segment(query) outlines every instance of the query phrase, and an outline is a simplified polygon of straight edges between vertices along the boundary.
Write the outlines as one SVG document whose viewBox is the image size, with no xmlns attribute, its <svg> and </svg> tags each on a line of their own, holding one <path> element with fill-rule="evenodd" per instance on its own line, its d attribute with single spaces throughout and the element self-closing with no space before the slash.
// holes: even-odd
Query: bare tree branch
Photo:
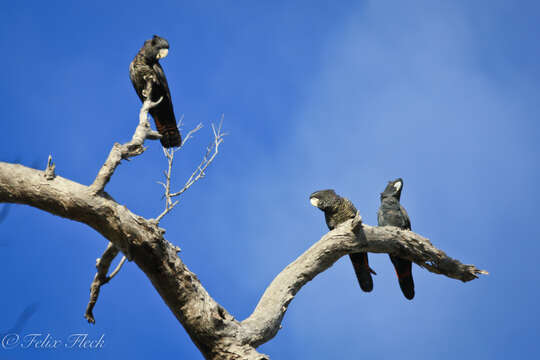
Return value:
<svg viewBox="0 0 540 360">
<path fill-rule="evenodd" d="M 207 151 L 201 162 L 196 170 L 192 174 L 185 184 L 183 188 L 177 192 L 170 194 L 171 197 L 175 197 L 181 195 L 187 190 L 196 182 L 205 176 L 205 171 L 209 165 L 213 162 L 219 151 L 219 145 L 223 142 L 224 138 L 227 134 L 221 132 L 223 117 L 217 129 L 213 123 L 212 128 L 214 136 L 213 142 L 207 147 Z"/>
<path fill-rule="evenodd" d="M 301 256 L 285 268 L 269 285 L 252 314 L 242 322 L 238 321 L 210 296 L 195 274 L 191 272 L 178 256 L 179 249 L 163 238 L 165 230 L 159 227 L 157 220 L 149 220 L 135 214 L 105 193 L 104 188 L 121 160 L 143 153 L 144 139 L 158 138 L 158 134 L 150 130 L 147 118 L 149 108 L 156 105 L 147 100 L 141 109 L 139 123 L 131 142 L 121 145 L 115 144 L 108 158 L 92 185 L 86 186 L 58 176 L 48 180 L 44 176 L 45 172 L 18 165 L 0 162 L 0 202 L 26 204 L 60 216 L 86 224 L 100 233 L 111 242 L 96 264 L 97 270 L 92 287 L 91 297 L 86 314 L 88 321 L 93 321 L 92 309 L 96 302 L 100 287 L 118 272 L 124 259 L 110 276 L 106 275 L 113 260 L 120 250 L 143 271 L 206 359 L 218 360 L 235 359 L 260 360 L 269 358 L 256 351 L 256 347 L 270 340 L 276 335 L 289 304 L 303 286 L 346 254 L 363 251 L 394 254 L 412 261 L 432 272 L 463 281 L 469 281 L 486 272 L 452 259 L 421 236 L 412 232 L 392 227 L 374 227 L 362 224 L 360 216 L 346 222 L 324 236 Z M 175 193 L 170 192 L 171 157 L 168 174 L 168 183 L 164 185 L 169 199 L 180 195 L 205 175 L 206 169 L 216 156 L 224 135 L 219 124 L 217 128 L 213 126 L 214 139 L 202 161 L 181 190 Z"/>
<path fill-rule="evenodd" d="M 193 138 L 194 134 L 203 128 L 203 127 L 202 123 L 199 123 L 196 127 L 188 132 L 183 141 L 181 147 L 184 147 L 191 138 Z M 178 126 L 182 126 L 181 125 L 183 121 L 183 115 L 182 118 L 181 118 Z"/>
<path fill-rule="evenodd" d="M 87 224 L 95 229 L 123 251 L 128 245 L 133 255 L 133 260 L 145 273 L 163 299 L 207 359 L 267 359 L 254 349 L 275 336 L 288 305 L 302 286 L 330 266 L 340 257 L 348 253 L 364 251 L 392 253 L 411 260 L 431 271 L 464 281 L 468 281 L 485 272 L 471 265 L 464 265 L 437 249 L 426 239 L 412 232 L 392 227 L 374 227 L 362 225 L 359 217 L 345 223 L 326 235 L 280 273 L 266 290 L 253 313 L 246 320 L 239 322 L 211 297 L 194 274 L 185 265 L 177 255 L 178 249 L 163 238 L 164 230 L 158 227 L 156 223 L 136 215 L 107 196 L 97 196 L 88 191 L 88 187 L 57 176 L 54 180 L 48 181 L 43 177 L 43 172 L 18 165 L 0 163 L 0 202 L 22 203 L 36 207 L 57 215 Z"/>
<path fill-rule="evenodd" d="M 148 120 L 148 113 L 150 109 L 158 105 L 162 101 L 162 97 L 157 102 L 152 102 L 149 95 L 141 107 L 139 115 L 139 122 L 131 141 L 122 145 L 115 143 L 112 148 L 107 159 L 98 174 L 92 185 L 90 185 L 90 190 L 95 194 L 103 191 L 115 170 L 120 163 L 122 159 L 127 159 L 142 154 L 145 150 L 143 144 L 146 139 L 154 140 L 162 138 L 160 134 L 152 129 Z M 150 80 L 147 84 L 147 89 L 152 89 Z M 147 95 L 151 92 L 147 90 Z"/>
<path fill-rule="evenodd" d="M 169 149 L 163 148 L 164 155 L 166 156 L 168 164 L 168 170 L 164 173 L 165 177 L 165 183 L 161 183 L 164 188 L 165 208 L 163 212 L 157 217 L 155 221 L 158 222 L 169 212 L 177 205 L 179 201 L 173 202 L 170 196 L 171 177 L 172 171 L 172 167 L 174 159 L 174 155 L 176 151 L 175 149 Z"/>
<path fill-rule="evenodd" d="M 181 145 L 181 147 L 177 148 L 162 148 L 165 156 L 167 160 L 168 166 L 167 171 L 164 173 L 165 177 L 165 183 L 159 182 L 164 188 L 165 208 L 161 215 L 156 218 L 156 222 L 158 222 L 180 202 L 178 200 L 173 202 L 170 195 L 170 191 L 172 172 L 172 168 L 174 160 L 174 156 L 177 151 L 183 148 L 192 137 L 198 131 L 204 126 L 200 122 L 195 128 L 188 132 Z M 183 115 L 177 125 L 179 127 L 182 125 Z"/>
<path fill-rule="evenodd" d="M 466 282 L 476 278 L 478 274 L 487 274 L 487 272 L 479 269 L 472 265 L 465 265 L 456 260 L 449 257 L 442 251 L 434 247 L 429 240 L 410 231 L 389 226 L 377 227 L 362 225 L 360 215 L 355 218 L 345 222 L 325 235 L 316 243 L 282 271 L 272 282 L 266 290 L 260 300 L 253 313 L 245 320 L 241 324 L 248 342 L 256 347 L 270 340 L 276 335 L 289 304 L 300 289 L 317 275 L 330 267 L 341 257 L 349 253 L 360 252 L 391 253 L 410 260 L 432 272 L 440 274 Z"/>
<path fill-rule="evenodd" d="M 107 276 L 110 266 L 112 262 L 119 252 L 118 248 L 113 243 L 109 243 L 101 258 L 96 259 L 96 266 L 97 272 L 91 285 L 90 290 L 90 299 L 84 315 L 89 323 L 95 323 L 95 319 L 93 315 L 93 309 L 97 301 L 100 291 L 101 286 L 109 282 L 120 270 L 127 257 L 123 256 L 116 269 L 111 274 L 110 276 Z"/>
<path fill-rule="evenodd" d="M 52 180 L 56 176 L 55 173 L 55 165 L 52 161 L 52 155 L 49 155 L 47 164 L 44 175 L 47 180 Z"/>
<path fill-rule="evenodd" d="M 117 203 L 103 190 L 122 158 L 138 155 L 143 151 L 142 144 L 150 132 L 147 117 L 148 109 L 155 104 L 145 100 L 140 113 L 140 122 L 131 142 L 123 145 L 115 144 L 92 186 L 86 186 L 58 176 L 50 180 L 46 180 L 43 171 L 31 169 L 24 166 L 0 162 L 0 202 L 25 204 L 41 209 L 50 213 L 89 225 L 101 234 L 113 244 L 108 251 L 113 255 L 117 248 L 124 253 L 128 259 L 133 260 L 148 277 L 169 308 L 184 327 L 194 343 L 206 358 L 218 360 L 233 359 L 268 359 L 248 344 L 238 341 L 239 322 L 232 316 L 208 294 L 196 276 L 183 263 L 177 254 L 181 250 L 163 238 L 164 231 L 155 221 L 146 219 L 131 212 L 124 206 Z"/>
<path fill-rule="evenodd" d="M 175 207 L 179 202 L 179 200 L 172 202 L 173 198 L 181 195 L 191 187 L 196 182 L 205 176 L 205 172 L 209 165 L 212 163 L 219 152 L 219 147 L 227 134 L 222 132 L 223 115 L 217 128 L 213 123 L 212 127 L 214 138 L 211 144 L 207 147 L 207 151 L 198 167 L 197 168 L 179 191 L 172 193 L 170 189 L 172 168 L 175 152 L 180 149 L 163 150 L 168 162 L 168 169 L 165 173 L 165 183 L 161 183 L 165 190 L 164 196 L 165 198 L 165 209 L 155 220 L 157 223 Z M 188 133 L 182 147 L 186 144 L 187 140 L 191 138 L 193 134 L 202 128 L 202 124 L 200 124 Z"/>
<path fill-rule="evenodd" d="M 223 355 L 232 352 L 243 354 L 237 359 L 242 359 L 245 354 L 256 354 L 251 359 L 259 359 L 263 358 L 251 345 L 238 343 L 236 337 L 240 330 L 238 322 L 208 294 L 196 276 L 185 265 L 177 255 L 178 248 L 163 238 L 165 230 L 158 227 L 156 223 L 135 214 L 109 197 L 93 194 L 88 187 L 59 176 L 49 182 L 45 179 L 42 171 L 31 169 L 23 166 L 0 162 L 0 202 L 27 204 L 45 211 L 89 225 L 110 241 L 125 254 L 129 251 L 132 255 L 132 259 L 147 276 L 166 304 L 186 330 L 195 344 L 208 359 L 223 359 L 236 358 Z"/>
</svg>

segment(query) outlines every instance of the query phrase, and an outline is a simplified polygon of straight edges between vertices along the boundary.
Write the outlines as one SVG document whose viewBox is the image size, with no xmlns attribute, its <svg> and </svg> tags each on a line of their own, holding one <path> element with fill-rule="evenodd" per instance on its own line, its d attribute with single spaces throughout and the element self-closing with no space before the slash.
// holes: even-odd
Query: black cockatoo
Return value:
<svg viewBox="0 0 540 360">
<path fill-rule="evenodd" d="M 389 182 L 385 189 L 381 194 L 381 205 L 378 211 L 378 226 L 395 226 L 404 229 L 410 230 L 411 226 L 409 217 L 406 211 L 400 203 L 400 198 L 403 185 L 403 180 L 400 178 Z M 398 256 L 389 255 L 392 262 L 395 268 L 401 290 L 407 299 L 411 300 L 415 297 L 414 284 L 412 273 L 412 262 L 408 260 L 397 257 Z"/>
<path fill-rule="evenodd" d="M 168 85 L 163 69 L 159 63 L 159 59 L 166 57 L 168 53 L 169 45 L 166 39 L 154 35 L 152 39 L 146 41 L 133 60 L 130 65 L 130 79 L 140 99 L 144 102 L 147 94 L 144 93 L 146 89 L 148 79 L 152 80 L 153 84 L 150 96 L 152 101 L 154 102 L 162 98 L 160 103 L 149 111 L 155 122 L 158 132 L 163 136 L 160 140 L 163 147 L 167 148 L 181 146 L 181 136 L 177 126 Z"/>
<path fill-rule="evenodd" d="M 324 212 L 326 223 L 329 229 L 332 230 L 342 223 L 356 216 L 357 210 L 350 200 L 336 194 L 334 190 L 322 190 L 314 192 L 310 196 L 310 203 Z M 368 254 L 365 252 L 348 254 L 352 263 L 359 283 L 362 290 L 366 292 L 372 291 L 373 287 L 373 281 L 370 273 L 377 274 L 369 267 L 368 258 Z"/>
</svg>

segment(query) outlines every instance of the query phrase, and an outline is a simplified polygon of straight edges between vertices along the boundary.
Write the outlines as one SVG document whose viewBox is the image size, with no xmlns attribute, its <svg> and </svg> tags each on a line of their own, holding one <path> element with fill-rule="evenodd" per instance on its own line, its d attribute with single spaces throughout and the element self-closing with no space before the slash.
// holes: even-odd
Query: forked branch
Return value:
<svg viewBox="0 0 540 360">
<path fill-rule="evenodd" d="M 267 358 L 256 351 L 256 347 L 268 341 L 276 335 L 288 306 L 301 287 L 346 254 L 361 251 L 390 253 L 411 260 L 430 271 L 463 281 L 469 281 L 486 272 L 451 258 L 420 235 L 393 227 L 374 227 L 362 224 L 359 217 L 344 223 L 324 236 L 276 277 L 265 291 L 253 313 L 245 321 L 239 322 L 211 297 L 195 275 L 186 266 L 178 256 L 176 247 L 163 238 L 163 231 L 155 223 L 138 216 L 108 197 L 92 195 L 85 186 L 57 176 L 52 180 L 45 180 L 42 171 L 0 162 L 0 202 L 21 203 L 36 207 L 51 213 L 84 223 L 94 228 L 125 253 L 125 248 L 131 248 L 133 260 L 148 277 L 157 291 L 207 359 L 245 359 L 258 360 Z"/>
<path fill-rule="evenodd" d="M 365 251 L 394 254 L 410 260 L 432 272 L 467 282 L 487 272 L 449 257 L 431 244 L 429 240 L 413 232 L 392 227 L 374 227 L 362 224 L 359 215 L 328 233 L 276 276 L 264 293 L 252 314 L 242 322 L 238 321 L 210 296 L 195 274 L 190 271 L 177 254 L 179 249 L 163 237 L 164 231 L 156 223 L 177 204 L 172 199 L 181 195 L 206 174 L 206 170 L 216 157 L 225 134 L 221 133 L 221 125 L 212 127 L 214 138 L 200 164 L 179 191 L 171 192 L 170 180 L 175 150 L 165 152 L 168 162 L 165 187 L 166 207 L 156 220 L 148 220 L 133 213 L 106 194 L 104 189 L 122 159 L 142 154 L 144 139 L 157 139 L 161 136 L 151 129 L 148 120 L 148 110 L 157 104 L 146 99 L 140 111 L 139 124 L 131 141 L 122 145 L 116 143 L 92 185 L 86 186 L 58 176 L 45 177 L 45 172 L 17 165 L 0 162 L 0 202 L 27 204 L 51 213 L 89 225 L 111 242 L 96 264 L 97 272 L 92 283 L 90 300 L 85 315 L 89 322 L 94 322 L 93 310 L 101 287 L 117 273 L 125 260 L 107 277 L 108 270 L 120 250 L 144 272 L 167 305 L 205 357 L 214 360 L 244 359 L 259 360 L 269 358 L 256 351 L 256 347 L 270 340 L 276 335 L 289 304 L 303 286 L 346 254 Z M 199 127 L 188 134 L 185 143 Z"/>
<path fill-rule="evenodd" d="M 213 123 L 212 128 L 214 138 L 207 148 L 207 150 L 202 160 L 181 189 L 176 192 L 171 192 L 171 186 L 172 168 L 175 152 L 184 147 L 188 140 L 192 137 L 194 133 L 198 131 L 202 128 L 202 123 L 188 133 L 183 143 L 181 148 L 175 149 L 163 149 L 166 158 L 168 163 L 168 168 L 165 174 L 165 182 L 160 184 L 164 187 L 165 207 L 164 211 L 154 220 L 158 222 L 174 208 L 179 202 L 179 200 L 173 201 L 173 198 L 181 195 L 191 187 L 196 182 L 205 176 L 205 172 L 208 167 L 214 160 L 219 152 L 219 147 L 227 134 L 222 132 L 223 115 L 217 128 Z"/>
<path fill-rule="evenodd" d="M 118 248 L 113 243 L 109 243 L 102 256 L 96 260 L 96 266 L 97 272 L 91 285 L 90 290 L 90 299 L 85 312 L 85 317 L 89 323 L 95 323 L 95 319 L 93 315 L 93 309 L 98 299 L 101 287 L 103 285 L 109 282 L 120 270 L 127 258 L 124 255 L 113 272 L 108 277 L 107 274 L 112 262 L 119 252 Z"/>
<path fill-rule="evenodd" d="M 434 247 L 429 240 L 413 232 L 393 227 L 375 227 L 362 224 L 360 216 L 357 217 L 342 224 L 325 235 L 316 243 L 282 271 L 272 282 L 262 296 L 253 313 L 241 323 L 245 331 L 246 341 L 256 347 L 270 340 L 276 335 L 289 304 L 300 289 L 317 275 L 330 267 L 341 257 L 349 253 L 360 252 L 391 253 L 410 260 L 432 272 L 464 281 L 469 281 L 476 278 L 480 274 L 488 274 L 472 265 L 465 265 L 458 261 L 449 257 L 442 251 Z"/>
<path fill-rule="evenodd" d="M 93 182 L 90 186 L 90 190 L 95 194 L 102 192 L 109 181 L 115 170 L 121 162 L 122 159 L 129 160 L 129 158 L 142 154 L 145 150 L 143 144 L 146 139 L 153 140 L 161 139 L 161 135 L 157 132 L 151 129 L 150 123 L 148 119 L 148 113 L 150 109 L 158 105 L 162 101 L 162 97 L 157 102 L 152 102 L 150 96 L 148 96 L 141 107 L 139 114 L 139 123 L 130 142 L 122 144 L 115 143 L 112 148 L 107 159 Z M 147 84 L 148 94 L 151 90 L 151 83 L 150 80 Z"/>
</svg>

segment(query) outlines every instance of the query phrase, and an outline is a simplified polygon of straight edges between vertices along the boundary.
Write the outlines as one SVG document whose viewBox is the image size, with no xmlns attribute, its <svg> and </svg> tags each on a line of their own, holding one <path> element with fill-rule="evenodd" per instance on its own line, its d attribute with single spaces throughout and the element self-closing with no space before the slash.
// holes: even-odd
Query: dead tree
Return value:
<svg viewBox="0 0 540 360">
<path fill-rule="evenodd" d="M 145 139 L 158 139 L 160 135 L 151 129 L 148 120 L 148 110 L 156 104 L 147 99 L 140 110 L 139 123 L 131 140 L 124 144 L 115 144 L 93 183 L 86 186 L 56 175 L 51 158 L 44 172 L 20 165 L 0 162 L 0 202 L 26 204 L 59 216 L 81 222 L 93 228 L 109 241 L 107 248 L 96 264 L 97 272 L 91 286 L 91 294 L 85 315 L 89 322 L 95 322 L 92 310 L 98 298 L 100 287 L 114 277 L 120 269 L 124 258 L 111 275 L 107 275 L 112 261 L 120 252 L 129 260 L 134 262 L 145 274 L 206 359 L 270 359 L 267 355 L 257 352 L 256 348 L 276 335 L 289 304 L 302 287 L 316 276 L 330 267 L 342 256 L 356 252 L 391 253 L 410 260 L 429 271 L 466 282 L 488 273 L 449 257 L 442 251 L 434 247 L 429 240 L 413 232 L 392 227 L 376 227 L 363 224 L 359 215 L 329 232 L 278 274 L 264 292 L 252 314 L 242 321 L 238 320 L 212 298 L 195 275 L 187 267 L 178 255 L 179 249 L 164 238 L 165 230 L 159 227 L 159 221 L 179 202 L 173 200 L 184 192 L 199 179 L 203 177 L 208 166 L 214 159 L 223 140 L 221 127 L 214 128 L 214 139 L 202 161 L 181 190 L 175 192 L 171 190 L 171 170 L 175 150 L 167 150 L 168 170 L 164 184 L 165 191 L 165 210 L 154 219 L 145 219 L 115 201 L 104 189 L 120 162 L 143 153 Z"/>
</svg>

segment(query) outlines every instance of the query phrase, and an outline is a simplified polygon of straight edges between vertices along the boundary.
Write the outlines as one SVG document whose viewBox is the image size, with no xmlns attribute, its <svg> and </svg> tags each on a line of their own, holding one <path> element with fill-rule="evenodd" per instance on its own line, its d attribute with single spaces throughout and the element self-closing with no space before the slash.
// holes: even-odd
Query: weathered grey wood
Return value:
<svg viewBox="0 0 540 360">
<path fill-rule="evenodd" d="M 164 231 L 153 222 L 140 217 L 116 202 L 104 192 L 96 195 L 90 188 L 57 175 L 53 180 L 47 180 L 44 176 L 44 172 L 19 165 L 0 162 L 0 202 L 16 203 L 29 205 L 59 216 L 89 225 L 110 241 L 125 254 L 130 253 L 133 260 L 145 273 L 170 309 L 189 334 L 193 341 L 208 359 L 226 359 L 235 357 L 221 357 L 222 354 L 240 353 L 238 359 L 250 353 L 256 354 L 253 360 L 262 358 L 253 347 L 237 342 L 240 324 L 209 295 L 195 275 L 186 267 L 177 254 L 177 248 L 163 238 Z"/>
<path fill-rule="evenodd" d="M 449 257 L 442 251 L 434 247 L 429 240 L 410 231 L 389 226 L 377 227 L 362 224 L 360 216 L 342 224 L 322 237 L 321 239 L 278 274 L 263 294 L 253 313 L 241 323 L 247 339 L 255 347 L 268 341 L 276 335 L 289 304 L 300 289 L 317 275 L 330 267 L 341 257 L 349 253 L 365 251 L 379 253 L 393 253 L 412 261 L 432 272 L 445 275 L 452 278 L 467 281 L 477 278 L 477 274 L 487 274 L 487 272 L 479 269 L 472 265 L 465 265 Z"/>
<path fill-rule="evenodd" d="M 143 144 L 146 139 L 156 140 L 161 138 L 160 134 L 152 129 L 148 120 L 148 113 L 150 109 L 156 106 L 161 102 L 162 98 L 155 102 L 152 102 L 149 97 L 148 99 L 144 101 L 139 114 L 139 123 L 130 142 L 126 143 L 122 145 L 115 143 L 109 154 L 109 155 L 90 188 L 96 194 L 103 190 L 113 174 L 116 168 L 120 163 L 122 159 L 127 159 L 142 154 L 145 150 Z M 151 85 L 149 82 L 148 86 L 151 91 Z"/>
<path fill-rule="evenodd" d="M 464 281 L 469 281 L 486 272 L 452 259 L 420 235 L 393 227 L 374 227 L 363 224 L 359 215 L 326 234 L 315 244 L 277 275 L 262 296 L 253 313 L 245 321 L 239 322 L 211 297 L 195 275 L 186 266 L 177 254 L 179 249 L 163 237 L 165 230 L 159 227 L 156 220 L 149 220 L 135 214 L 115 200 L 103 190 L 122 159 L 142 154 L 144 140 L 158 138 L 147 122 L 148 110 L 153 104 L 147 101 L 141 110 L 139 125 L 131 141 L 123 145 L 115 144 L 93 184 L 86 186 L 54 174 L 49 165 L 47 173 L 19 165 L 0 162 L 0 202 L 26 204 L 59 216 L 83 223 L 93 228 L 111 242 L 105 254 L 107 258 L 96 277 L 108 270 L 110 263 L 120 250 L 143 271 L 206 359 L 222 360 L 229 359 L 263 360 L 269 357 L 256 351 L 256 347 L 270 340 L 276 335 L 289 304 L 300 289 L 317 275 L 330 267 L 341 257 L 350 253 L 363 251 L 383 253 L 392 253 L 411 260 L 429 271 Z"/>
</svg>

